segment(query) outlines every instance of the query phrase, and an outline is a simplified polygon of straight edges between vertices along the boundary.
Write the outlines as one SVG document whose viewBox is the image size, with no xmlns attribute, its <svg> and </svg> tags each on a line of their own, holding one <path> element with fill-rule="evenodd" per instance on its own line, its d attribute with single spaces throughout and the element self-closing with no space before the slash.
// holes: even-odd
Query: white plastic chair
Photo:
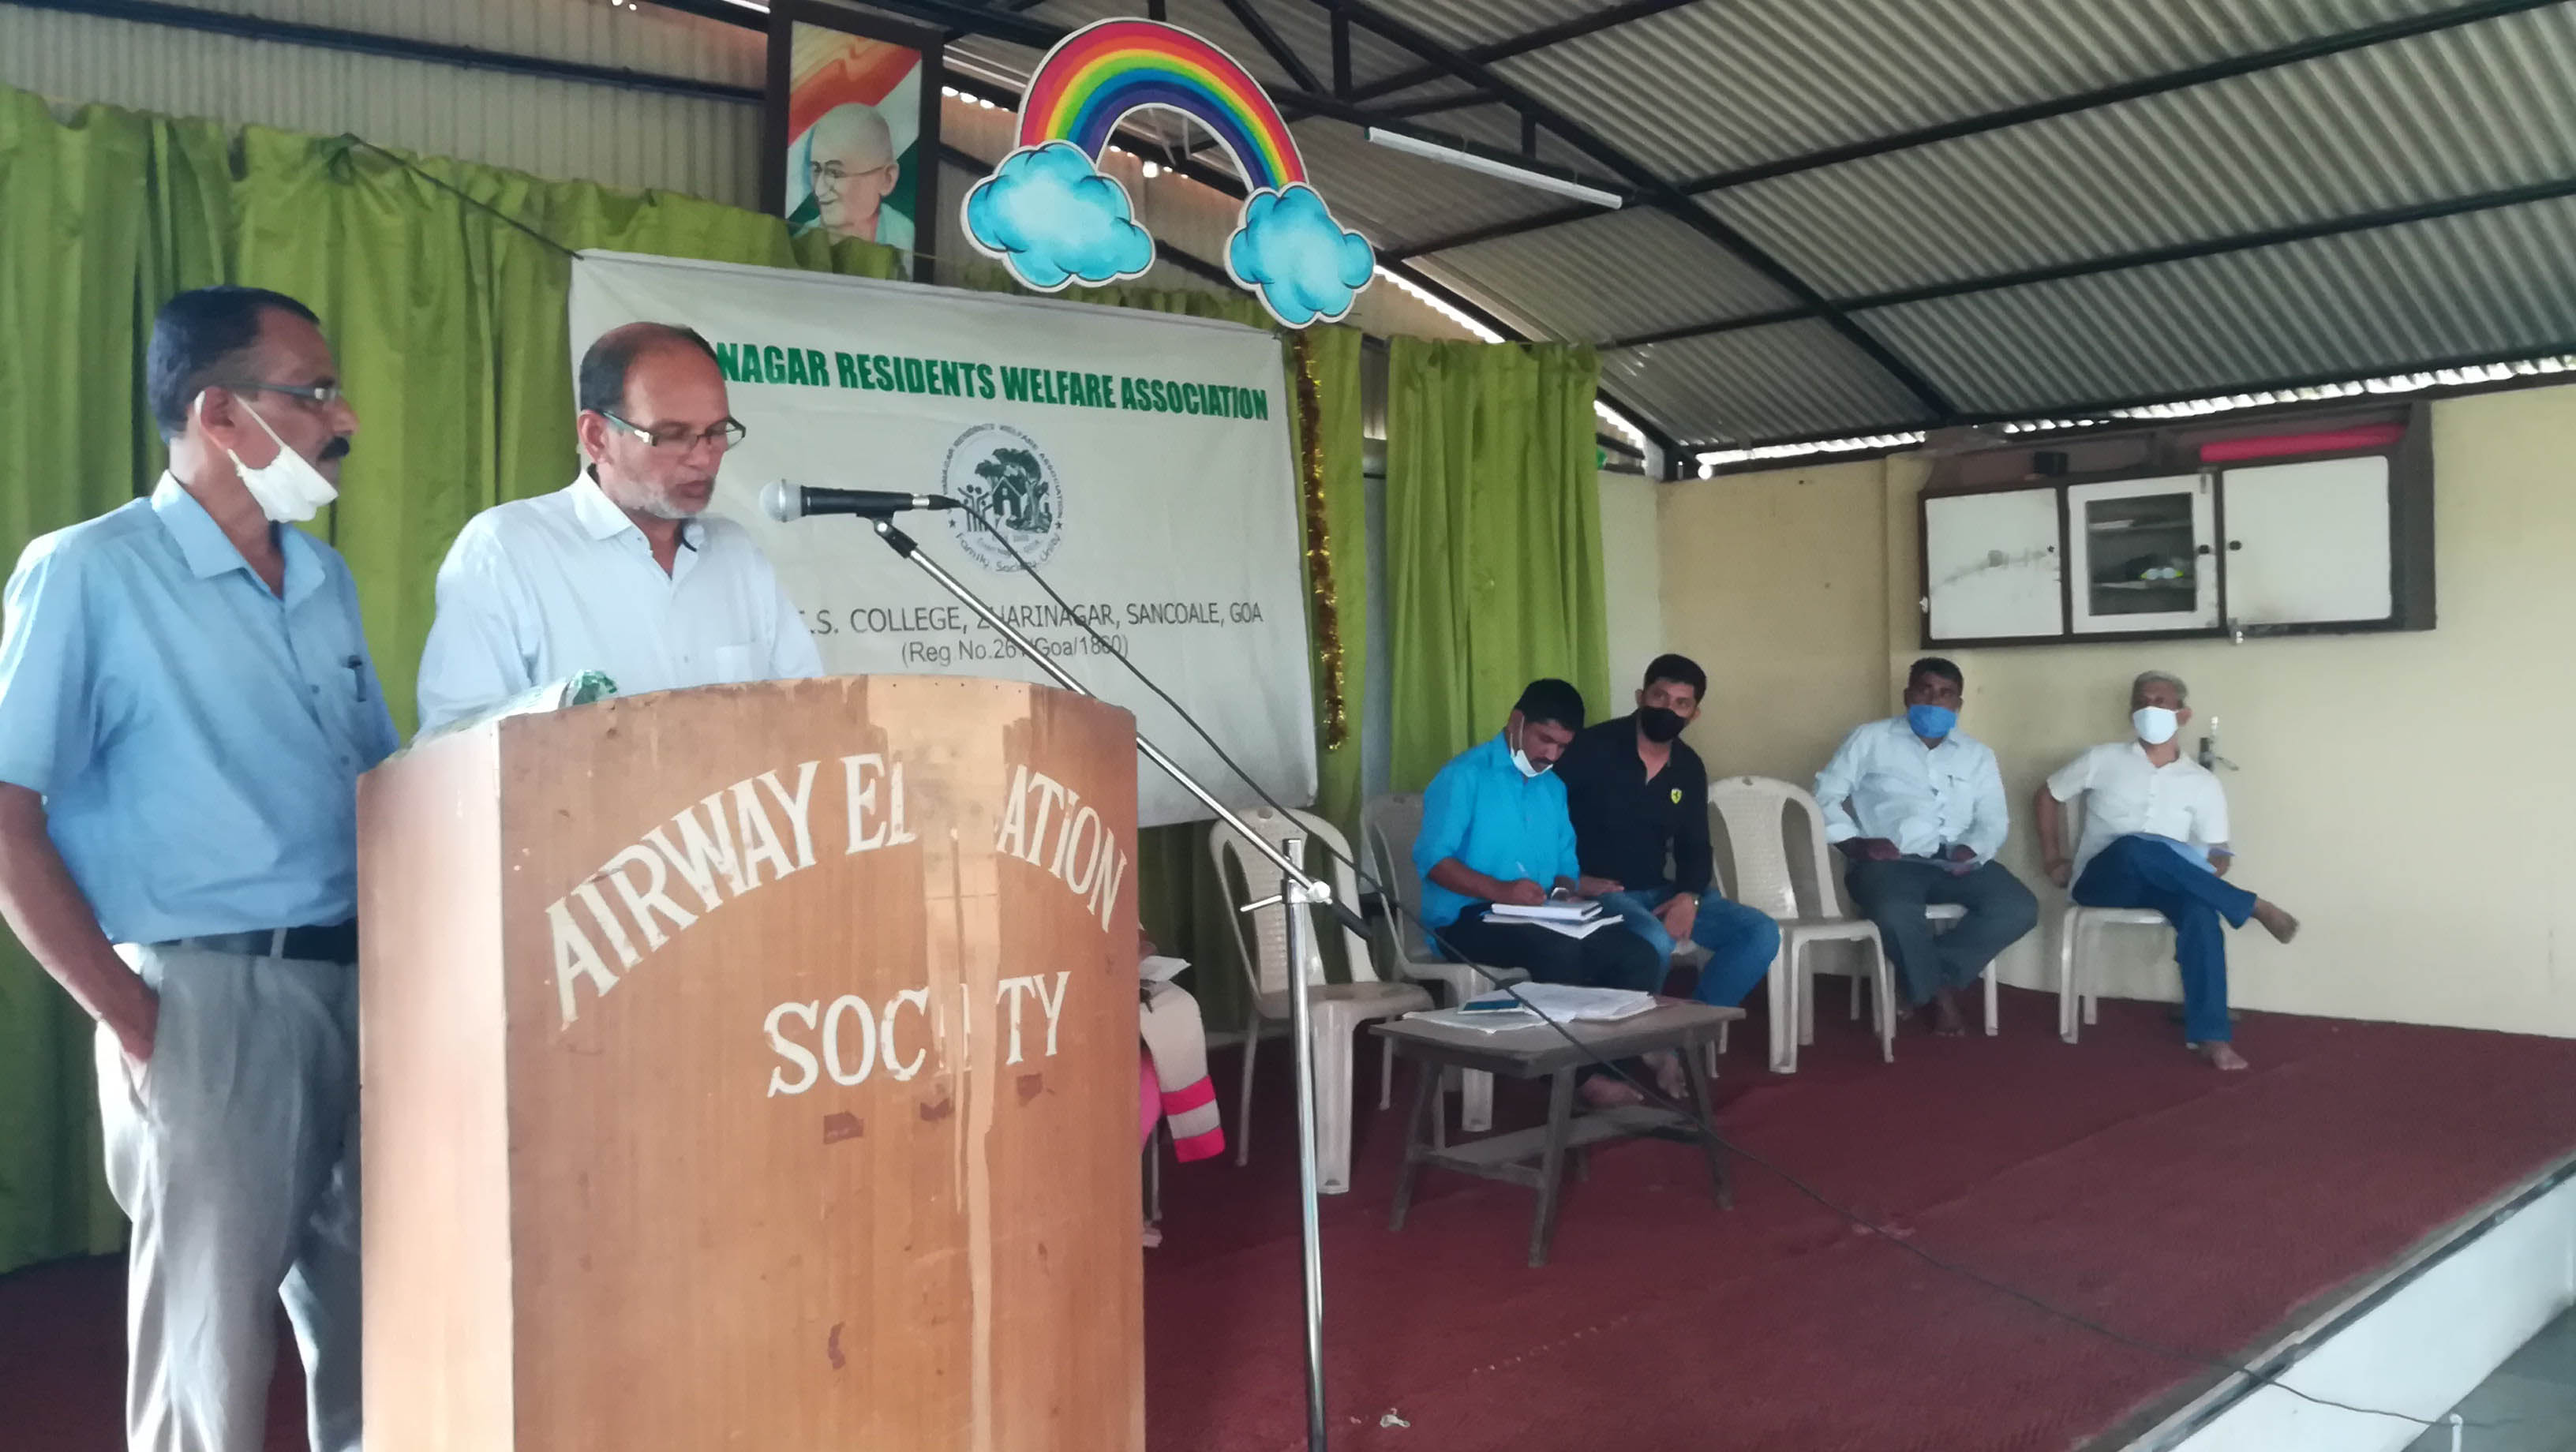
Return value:
<svg viewBox="0 0 2576 1452">
<path fill-rule="evenodd" d="M 1445 1003 L 1453 1006 L 1508 984 L 1527 980 L 1527 971 L 1514 968 L 1483 968 L 1446 959 L 1426 940 L 1419 922 L 1423 884 L 1411 858 L 1422 820 L 1422 796 L 1409 793 L 1375 797 L 1365 804 L 1362 823 L 1374 878 L 1390 899 L 1377 930 L 1385 961 L 1408 980 L 1441 986 Z M 1459 1075 L 1461 1132 L 1476 1133 L 1490 1129 L 1493 1081 L 1490 1073 L 1469 1071 Z"/>
<path fill-rule="evenodd" d="M 1873 967 L 1875 1018 L 1883 1061 L 1892 1062 L 1896 1016 L 1892 970 L 1876 925 L 1842 910 L 1820 811 L 1811 794 L 1790 782 L 1744 775 L 1716 780 L 1709 786 L 1709 804 L 1722 821 L 1733 866 L 1736 900 L 1770 914 L 1781 924 L 1781 946 L 1768 979 L 1773 1071 L 1795 1073 L 1798 1048 L 1813 1039 L 1813 966 L 1806 949 L 1829 940 L 1867 943 Z M 1793 811 L 1802 819 L 1812 856 L 1807 873 L 1814 900 L 1802 904 L 1785 824 Z"/>
<path fill-rule="evenodd" d="M 2061 916 L 2058 947 L 2059 1033 L 2062 1041 L 2070 1045 L 2079 1042 L 2079 1013 L 2083 1025 L 2098 1022 L 2098 993 L 2084 991 L 2080 981 L 2081 959 L 2078 942 L 2085 932 L 2120 926 L 2169 929 L 2171 924 L 2161 913 L 2151 910 L 2084 907 L 2070 901 Z M 2083 799 L 2080 793 L 2075 800 L 2060 803 L 2061 841 L 2069 845 L 2080 844 L 2084 818 Z"/>
<path fill-rule="evenodd" d="M 1429 995 L 1416 986 L 1377 980 L 1365 939 L 1345 927 L 1341 930 L 1351 982 L 1328 984 L 1319 947 L 1305 965 L 1308 985 L 1316 1101 L 1316 1149 L 1320 1191 L 1340 1194 L 1348 1190 L 1353 1092 L 1352 1037 L 1361 1024 L 1432 1007 Z M 1208 851 L 1229 899 L 1227 918 L 1260 1021 L 1246 1038 L 1236 1134 L 1236 1164 L 1247 1163 L 1253 1073 L 1261 1023 L 1288 1021 L 1291 1015 L 1286 915 L 1280 904 L 1245 914 L 1241 906 L 1279 893 L 1283 874 L 1232 828 L 1220 822 L 1212 828 Z M 1330 880 L 1339 903 L 1356 908 L 1358 897 L 1346 839 L 1329 823 L 1309 812 L 1260 809 L 1241 813 L 1247 823 L 1274 847 L 1292 841 L 1319 842 L 1325 850 L 1295 854 Z M 1393 1044 L 1382 1042 L 1380 1109 L 1390 1103 Z M 1316 944 L 1329 918 L 1318 912 Z M 1238 878 L 1243 896 L 1233 896 Z"/>
</svg>

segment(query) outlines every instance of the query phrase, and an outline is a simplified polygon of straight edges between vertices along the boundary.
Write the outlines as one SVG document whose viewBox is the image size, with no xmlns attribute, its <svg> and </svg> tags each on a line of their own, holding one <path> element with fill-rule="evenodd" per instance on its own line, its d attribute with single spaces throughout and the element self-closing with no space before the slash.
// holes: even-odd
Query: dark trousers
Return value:
<svg viewBox="0 0 2576 1452">
<path fill-rule="evenodd" d="M 1917 860 L 1863 861 L 1852 862 L 1845 880 L 1859 913 L 1877 925 L 1910 1005 L 1929 1003 L 1939 988 L 1962 989 L 1974 985 L 1996 955 L 2029 932 L 2037 923 L 2038 905 L 2030 890 L 2000 864 L 1989 862 L 1956 877 L 1942 866 Z M 1927 904 L 1954 903 L 1966 907 L 1967 916 L 1945 933 L 1936 934 L 1924 914 Z"/>
<path fill-rule="evenodd" d="M 2074 902 L 2087 907 L 2153 910 L 2162 914 L 2174 926 L 2184 995 L 2186 1038 L 2195 1043 L 2228 1041 L 2232 1036 L 2228 1011 L 2224 934 L 2220 923 L 2241 927 L 2249 918 L 2258 899 L 2254 893 L 2232 886 L 2213 872 L 2196 867 L 2162 843 L 2128 835 L 2114 840 L 2090 861 L 2071 891 Z"/>
<path fill-rule="evenodd" d="M 1483 904 L 1469 907 L 1453 925 L 1436 930 L 1457 956 L 1482 965 L 1523 969 L 1540 982 L 1658 992 L 1661 987 L 1666 965 L 1653 946 L 1615 922 L 1579 940 L 1529 923 L 1487 919 Z"/>
</svg>

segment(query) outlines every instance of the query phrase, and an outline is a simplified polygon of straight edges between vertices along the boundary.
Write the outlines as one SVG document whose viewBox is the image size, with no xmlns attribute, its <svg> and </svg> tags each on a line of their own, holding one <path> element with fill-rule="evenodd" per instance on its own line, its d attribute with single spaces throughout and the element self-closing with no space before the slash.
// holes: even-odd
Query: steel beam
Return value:
<svg viewBox="0 0 2576 1452">
<path fill-rule="evenodd" d="M 1469 82 L 1489 90 L 1580 151 L 1632 183 L 1640 199 L 1672 215 L 1785 290 L 1887 373 L 1935 418 L 1948 418 L 1956 410 L 1937 388 L 1882 341 L 1848 317 L 1803 278 L 1683 194 L 1649 168 L 1484 65 L 1472 61 L 1414 27 L 1359 0 L 1331 0 L 1354 21 Z"/>
</svg>

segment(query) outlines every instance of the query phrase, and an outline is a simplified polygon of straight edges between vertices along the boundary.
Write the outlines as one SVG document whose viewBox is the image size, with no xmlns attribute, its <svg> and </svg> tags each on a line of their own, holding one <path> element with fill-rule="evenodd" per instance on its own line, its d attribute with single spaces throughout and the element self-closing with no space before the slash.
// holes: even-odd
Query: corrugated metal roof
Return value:
<svg viewBox="0 0 2576 1452">
<path fill-rule="evenodd" d="M 1861 321 L 1922 367 L 1968 413 L 2038 414 L 2067 405 L 2202 392 L 2221 393 L 2256 384 L 2342 373 L 2356 377 L 2398 370 L 2435 359 L 2567 351 L 2576 340 L 2576 289 L 2566 286 L 2566 259 L 2576 255 L 2576 198 L 2020 288 L 1871 311 Z"/>
<path fill-rule="evenodd" d="M 1287 74 L 1219 0 L 1167 0 L 1168 23 L 1187 29 L 1225 50 L 1264 84 L 1291 85 Z M 1321 7 L 1306 3 L 1261 3 L 1256 2 L 1256 12 L 1322 83 L 1329 86 L 1331 77 L 1330 17 Z M 1418 59 L 1373 33 L 1354 27 L 1351 36 L 1353 80 L 1362 83 L 1418 67 Z M 1143 8 L 1131 0 L 1050 0 L 1026 11 L 1030 17 L 1070 29 L 1105 18 L 1138 16 Z"/>
<path fill-rule="evenodd" d="M 2450 8 L 2439 0 L 2201 0 L 2191 5 L 2114 0 L 1738 0 L 1724 5 L 1699 4 L 1497 63 L 1497 70 L 1554 102 L 1627 153 L 1669 178 L 1681 179 L 2093 89 L 2400 16 Z M 1472 14 L 1480 0 L 1409 0 L 1407 5 Z"/>
<path fill-rule="evenodd" d="M 1462 0 L 1403 0 L 1399 12 L 1403 18 L 1461 50 L 1508 40 L 1593 15 L 1607 8 L 1612 0 Z"/>
<path fill-rule="evenodd" d="M 1962 279 L 2347 216 L 2576 175 L 2576 11 L 2553 7 L 2183 90 L 1736 188 L 1709 196 L 1705 203 L 1829 295 L 1849 295 Z"/>
<path fill-rule="evenodd" d="M 758 104 L 694 98 L 220 36 L 83 15 L 0 5 L 0 82 L 55 98 L 329 135 L 348 131 L 389 146 L 523 170 L 539 176 L 672 190 L 745 207 L 757 206 L 762 116 Z M 457 9 L 580 9 L 566 0 L 464 0 Z M 501 48 L 495 37 L 467 29 L 455 43 Z M 579 57 L 616 65 L 617 50 L 604 49 Z"/>
<path fill-rule="evenodd" d="M 1434 235 L 1541 214 L 1562 204 L 1561 197 L 1499 182 L 1443 163 L 1414 157 L 1366 142 L 1357 130 L 1334 123 L 1306 122 L 1293 127 L 1311 178 L 1337 215 L 1385 249 Z"/>
<path fill-rule="evenodd" d="M 1827 296 L 1851 296 L 2085 262 L 2576 178 L 2576 0 L 2539 8 L 1712 194 L 1713 212 Z M 1673 183 L 2135 82 L 2413 17 L 2461 13 L 2488 0 L 1705 0 L 1495 62 L 1495 71 L 1647 171 Z M 1970 413 L 2065 411 L 2089 404 L 2576 345 L 2576 201 L 2535 204 L 1870 312 L 1862 323 Z M 759 108 L 196 35 L 0 4 L 0 79 L 55 94 L 372 138 L 529 170 L 750 201 L 758 178 Z M 1422 269 L 1527 332 L 1596 341 L 1699 324 L 1783 306 L 1786 292 L 1669 216 L 1638 208 L 1427 256 Z M 1666 430 L 1693 441 L 1773 438 L 1927 422 L 1924 403 L 1825 321 L 1802 321 L 1612 353 L 1606 384 Z M 231 10 L 746 86 L 762 81 L 762 39 L 751 30 L 591 0 L 191 0 Z M 1314 118 L 1297 126 L 1318 186 L 1347 220 L 1392 248 L 1567 210 L 1560 197 L 1364 144 L 1354 128 Z M 1603 11 L 1608 0 L 1364 0 L 1449 45 L 1468 50 Z M 1330 77 L 1330 7 L 1308 0 L 1251 0 L 1317 77 Z M 1220 0 L 1170 0 L 1170 13 L 1276 83 L 1286 74 Z M 1509 108 L 1487 105 L 1421 116 L 1417 124 L 1516 150 L 1520 121 Z M 950 47 L 960 65 L 999 78 L 1025 77 L 1038 50 L 971 37 Z M 1419 71 L 1423 59 L 1355 23 L 1356 80 Z M 1132 0 L 1046 0 L 1026 13 L 1058 26 L 1139 10 Z M 1541 160 L 1600 176 L 1616 168 L 1563 137 L 1542 133 Z M 1203 245 L 1223 219 L 1155 220 Z M 1449 78 L 1394 99 L 1457 93 Z"/>
<path fill-rule="evenodd" d="M 1704 445 L 1732 441 L 1808 435 L 1845 428 L 1857 421 L 1885 423 L 1926 420 L 1916 400 L 1842 336 L 1820 322 L 1794 322 L 1604 355 L 1603 385 L 1640 408 L 1682 443 Z"/>
<path fill-rule="evenodd" d="M 1776 284 L 1667 213 L 1648 209 L 1627 209 L 1573 224 L 1436 253 L 1440 271 L 1472 279 L 1486 292 L 1512 299 L 1554 339 L 1597 340 L 1766 311 L 1790 304 L 1794 299 Z"/>
<path fill-rule="evenodd" d="M 588 0 L 393 0 L 184 0 L 193 9 L 255 16 L 311 25 L 757 87 L 765 82 L 765 42 L 757 32 L 661 7 L 629 8 Z"/>
</svg>

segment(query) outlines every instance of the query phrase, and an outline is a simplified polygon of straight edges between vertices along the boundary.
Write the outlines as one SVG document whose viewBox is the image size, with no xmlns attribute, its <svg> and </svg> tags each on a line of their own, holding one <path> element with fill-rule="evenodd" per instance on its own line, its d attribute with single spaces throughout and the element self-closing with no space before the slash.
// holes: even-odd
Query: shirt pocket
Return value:
<svg viewBox="0 0 2576 1452">
<path fill-rule="evenodd" d="M 743 683 L 761 679 L 763 674 L 759 669 L 761 654 L 759 647 L 751 642 L 714 647 L 706 654 L 711 684 Z"/>
</svg>

